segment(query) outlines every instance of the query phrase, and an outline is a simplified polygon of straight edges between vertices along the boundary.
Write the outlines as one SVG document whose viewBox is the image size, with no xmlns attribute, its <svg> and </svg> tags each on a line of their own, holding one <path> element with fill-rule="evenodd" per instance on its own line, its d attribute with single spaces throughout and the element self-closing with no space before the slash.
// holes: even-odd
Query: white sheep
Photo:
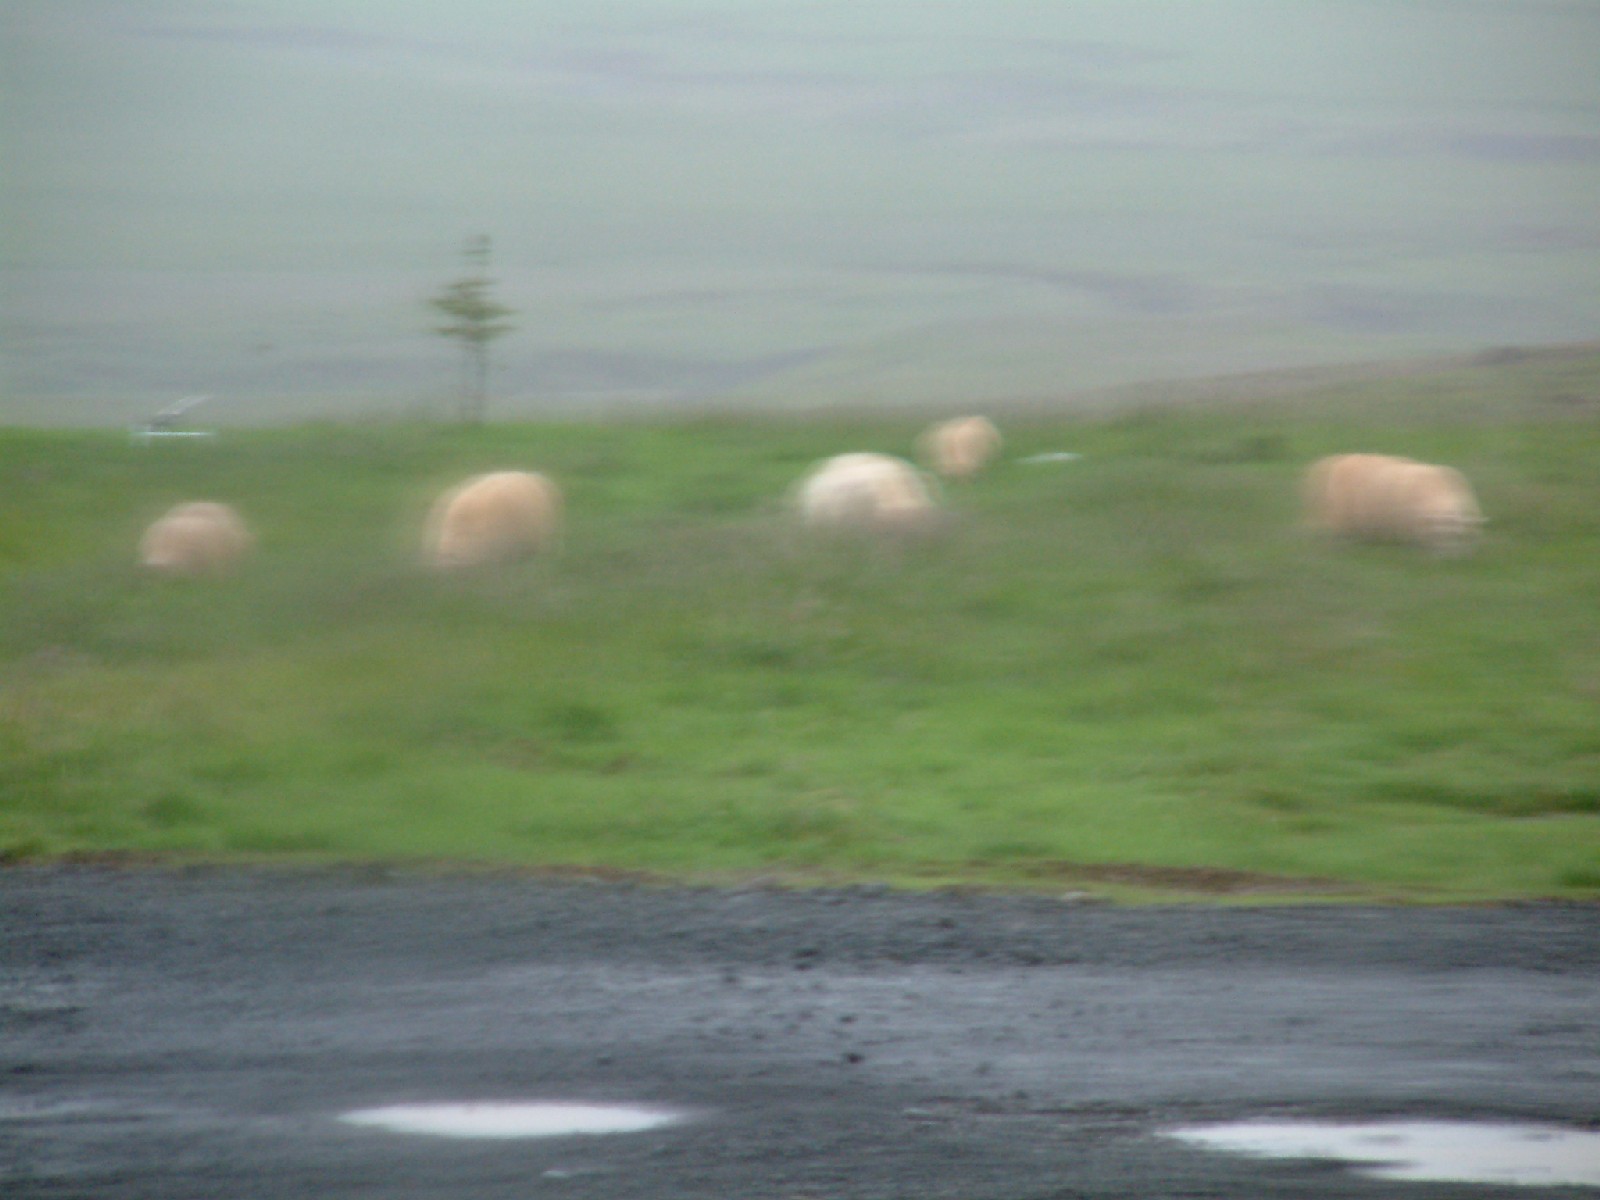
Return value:
<svg viewBox="0 0 1600 1200">
<path fill-rule="evenodd" d="M 1471 488 L 1462 474 L 1453 468 L 1400 457 L 1372 454 L 1344 454 L 1321 458 L 1308 469 L 1302 486 L 1307 525 L 1320 533 L 1364 539 L 1409 542 L 1440 555 L 1464 553 L 1471 548 L 1485 522 Z"/>
<path fill-rule="evenodd" d="M 443 493 L 434 503 L 425 522 L 423 537 L 423 559 L 428 566 L 446 570 L 504 563 L 552 547 L 558 541 L 564 499 L 556 485 L 545 475 L 533 472 L 499 471 L 473 477 Z"/>
<path fill-rule="evenodd" d="M 998 453 L 1002 444 L 1001 434 L 992 422 L 981 416 L 970 416 L 942 422 L 925 430 L 917 440 L 918 455 L 929 468 L 941 477 L 958 482 L 970 482 Z"/>
<path fill-rule="evenodd" d="M 254 544 L 254 538 L 239 514 L 226 504 L 205 501 L 178 504 L 149 526 L 139 542 L 139 559 L 142 567 L 157 573 L 172 576 L 195 576 L 220 574 L 232 568 L 249 553 Z"/>
<path fill-rule="evenodd" d="M 803 478 L 794 494 L 794 507 L 803 525 L 816 530 L 853 531 L 880 533 L 913 533 L 926 531 L 936 523 L 940 507 L 925 477 L 908 462 L 888 455 L 861 452 L 844 454 L 824 460 Z"/>
</svg>

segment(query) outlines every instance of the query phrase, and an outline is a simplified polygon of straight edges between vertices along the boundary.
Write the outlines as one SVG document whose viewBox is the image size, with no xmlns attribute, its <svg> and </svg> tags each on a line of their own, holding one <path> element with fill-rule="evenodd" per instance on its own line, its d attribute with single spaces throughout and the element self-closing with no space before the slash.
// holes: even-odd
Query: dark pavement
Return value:
<svg viewBox="0 0 1600 1200">
<path fill-rule="evenodd" d="M 1159 1135 L 1183 1122 L 1264 1116 L 1486 1118 L 1600 1125 L 1600 907 L 1558 904 L 1471 908 L 1129 908 L 1036 897 L 846 891 L 718 890 L 395 872 L 18 867 L 0 871 L 0 1194 L 9 1197 L 561 1197 L 678 1198 L 1411 1197 L 1551 1195 L 1526 1189 L 1376 1182 L 1332 1162 L 1252 1160 L 1198 1151 Z M 644 1103 L 686 1111 L 688 1121 L 650 1132 L 501 1141 L 443 1139 L 348 1126 L 339 1114 L 384 1104 L 492 1100 Z"/>
</svg>

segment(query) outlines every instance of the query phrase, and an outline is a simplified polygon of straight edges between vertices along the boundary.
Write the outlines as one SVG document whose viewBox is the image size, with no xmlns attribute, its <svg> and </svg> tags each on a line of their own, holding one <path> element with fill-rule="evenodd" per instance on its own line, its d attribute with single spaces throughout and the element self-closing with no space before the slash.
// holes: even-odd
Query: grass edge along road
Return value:
<svg viewBox="0 0 1600 1200">
<path fill-rule="evenodd" d="M 105 854 L 248 862 L 463 863 L 616 872 L 666 879 L 1001 886 L 1136 895 L 1440 900 L 1596 897 L 1600 875 L 1600 355 L 1529 357 L 1439 374 L 1345 384 L 1291 397 L 1084 416 L 1000 412 L 1006 460 L 970 486 L 949 489 L 950 527 L 938 538 L 886 552 L 798 539 L 783 517 L 783 494 L 814 459 L 848 449 L 908 454 L 920 420 L 862 415 L 452 427 L 372 423 L 226 432 L 212 444 L 132 447 L 121 434 L 0 429 L 0 852 L 11 861 Z M 1297 529 L 1297 478 L 1315 456 L 1354 449 L 1407 454 L 1464 469 L 1491 519 L 1483 547 L 1466 559 L 1437 561 L 1400 546 L 1325 546 Z M 416 567 L 414 541 L 427 499 L 467 473 L 503 466 L 547 470 L 567 490 L 569 521 L 563 552 L 502 571 L 435 579 Z M 236 577 L 204 583 L 143 579 L 131 562 L 139 529 L 172 502 L 201 496 L 235 503 L 259 534 L 258 553 Z M 1052 450 L 1079 460 L 1024 463 Z"/>
</svg>

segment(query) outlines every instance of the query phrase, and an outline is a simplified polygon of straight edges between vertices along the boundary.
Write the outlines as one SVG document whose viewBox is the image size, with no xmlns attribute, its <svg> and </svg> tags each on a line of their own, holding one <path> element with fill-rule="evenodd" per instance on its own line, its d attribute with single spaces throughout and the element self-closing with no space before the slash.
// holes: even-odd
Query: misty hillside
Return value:
<svg viewBox="0 0 1600 1200">
<path fill-rule="evenodd" d="M 1182 7 L 1141 0 L 970 6 L 620 3 L 593 9 L 474 0 L 449 9 L 258 0 L 224 7 L 191 0 L 24 0 L 0 8 L 0 214 L 0 421 L 120 423 L 189 392 L 225 395 L 241 419 L 429 410 L 446 401 L 456 377 L 455 347 L 435 335 L 427 299 L 461 274 L 464 239 L 490 235 L 495 297 L 515 310 L 515 330 L 493 346 L 498 414 L 644 406 L 1006 403 L 1158 380 L 1457 354 L 1594 339 L 1600 317 L 1600 7 L 1360 0 L 1226 0 Z"/>
</svg>

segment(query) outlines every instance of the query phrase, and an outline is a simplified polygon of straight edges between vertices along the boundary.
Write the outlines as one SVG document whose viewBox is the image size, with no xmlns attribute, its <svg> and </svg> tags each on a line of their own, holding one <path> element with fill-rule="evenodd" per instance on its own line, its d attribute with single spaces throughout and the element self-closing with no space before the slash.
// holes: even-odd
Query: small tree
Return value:
<svg viewBox="0 0 1600 1200">
<path fill-rule="evenodd" d="M 463 422 L 480 423 L 485 419 L 488 400 L 489 343 L 515 328 L 503 320 L 515 311 L 492 300 L 489 293 L 493 281 L 487 276 L 492 241 L 486 234 L 467 239 L 463 252 L 468 274 L 451 283 L 429 300 L 429 304 L 449 318 L 449 323 L 434 328 L 439 335 L 459 340 L 463 353 L 458 415 Z"/>
</svg>

